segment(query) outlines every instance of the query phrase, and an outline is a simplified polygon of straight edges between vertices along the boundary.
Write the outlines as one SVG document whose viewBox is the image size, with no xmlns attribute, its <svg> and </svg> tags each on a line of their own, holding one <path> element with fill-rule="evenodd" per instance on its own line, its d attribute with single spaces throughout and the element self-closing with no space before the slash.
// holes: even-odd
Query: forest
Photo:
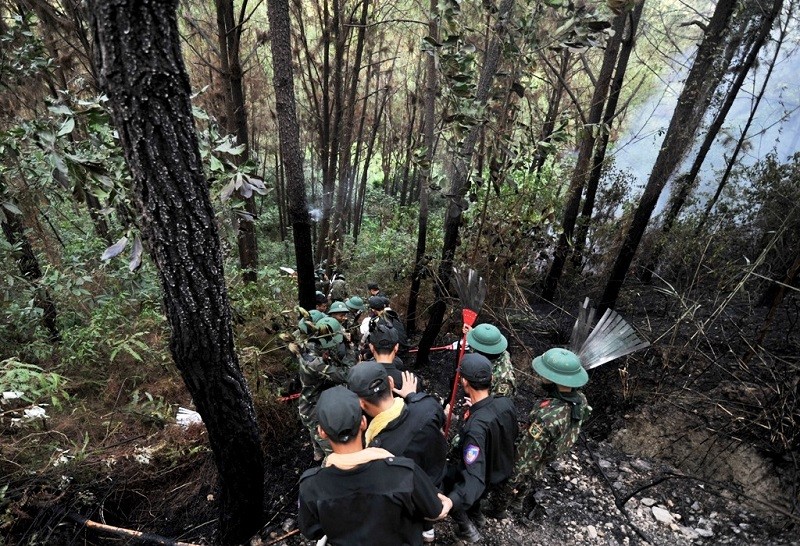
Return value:
<svg viewBox="0 0 800 546">
<path fill-rule="evenodd" d="M 521 425 L 541 394 L 530 361 L 550 348 L 567 346 L 582 302 L 619 313 L 650 346 L 590 371 L 585 393 L 594 411 L 575 448 L 540 476 L 536 521 L 492 520 L 484 544 L 794 544 L 800 518 L 800 40 L 796 0 L 430 0 L 0 0 L 0 546 L 59 544 L 306 544 L 297 529 L 297 479 L 317 462 L 297 411 L 298 363 L 287 344 L 306 310 L 314 309 L 321 278 L 345 278 L 349 296 L 369 297 L 368 284 L 377 282 L 402 320 L 410 342 L 404 362 L 443 403 L 450 398 L 466 302 L 456 289 L 458 272 L 472 269 L 484 279 L 487 290 L 476 321 L 498 326 L 507 339 L 519 387 L 514 399 Z M 452 540 L 451 523 L 437 524 L 437 542 Z"/>
</svg>

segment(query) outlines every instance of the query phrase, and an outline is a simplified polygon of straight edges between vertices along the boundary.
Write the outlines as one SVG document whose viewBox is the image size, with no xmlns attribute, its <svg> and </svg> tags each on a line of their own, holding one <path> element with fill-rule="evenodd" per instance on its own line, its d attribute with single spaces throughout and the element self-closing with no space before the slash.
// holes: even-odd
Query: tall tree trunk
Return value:
<svg viewBox="0 0 800 546">
<path fill-rule="evenodd" d="M 375 145 L 383 116 L 384 109 L 389 100 L 389 90 L 386 89 L 382 99 L 379 94 L 380 86 L 380 74 L 376 78 L 376 97 L 375 101 L 373 121 L 365 155 L 364 164 L 361 174 L 361 179 L 355 205 L 353 233 L 354 243 L 358 242 L 363 217 L 364 205 L 370 165 L 373 157 Z"/>
<path fill-rule="evenodd" d="M 751 69 L 755 66 L 764 45 L 769 37 L 774 23 L 782 8 L 783 0 L 773 0 L 769 11 L 760 14 L 757 34 L 746 33 L 753 38 L 748 44 L 749 48 L 743 60 L 736 64 L 737 75 L 726 92 L 724 100 L 713 121 L 706 131 L 701 145 L 688 173 L 675 181 L 675 193 L 672 197 L 663 220 L 660 239 L 656 242 L 649 260 L 641 274 L 641 281 L 651 283 L 653 273 L 658 265 L 665 242 L 689 195 L 696 186 L 698 174 L 723 124 Z"/>
<path fill-rule="evenodd" d="M 727 163 L 726 168 L 719 182 L 714 195 L 707 204 L 699 223 L 694 232 L 696 237 L 700 234 L 708 219 L 710 214 L 726 185 L 739 154 L 747 139 L 747 134 L 768 86 L 780 52 L 788 33 L 789 26 L 793 21 L 795 2 L 791 1 L 789 6 L 784 25 L 780 28 L 780 34 L 776 42 L 775 50 L 758 94 L 752 104 L 748 118 L 733 151 Z"/>
<path fill-rule="evenodd" d="M 586 244 L 598 188 L 604 164 L 613 121 L 617 114 L 617 107 L 629 60 L 635 44 L 638 25 L 644 6 L 644 0 L 641 0 L 628 15 L 627 36 L 622 42 L 619 55 L 603 117 L 603 129 L 600 133 L 600 137 L 593 155 L 592 166 L 590 173 L 580 219 L 577 223 L 573 254 L 573 263 L 576 267 L 580 267 L 582 260 L 582 255 Z"/>
<path fill-rule="evenodd" d="M 219 539 L 224 544 L 243 544 L 260 529 L 264 521 L 264 467 L 253 403 L 236 355 L 220 244 L 192 117 L 189 80 L 182 59 L 176 13 L 178 1 L 144 2 L 133 0 L 90 0 L 97 70 L 102 88 L 108 96 L 112 115 L 133 180 L 134 196 L 141 216 L 142 232 L 158 272 L 164 294 L 164 306 L 171 332 L 169 348 L 206 427 L 219 475 Z"/>
<path fill-rule="evenodd" d="M 215 0 L 217 16 L 218 38 L 220 54 L 221 73 L 224 81 L 226 114 L 223 118 L 227 132 L 236 135 L 237 144 L 244 146 L 244 151 L 233 159 L 238 165 L 242 165 L 249 156 L 249 135 L 246 111 L 242 69 L 240 57 L 240 47 L 244 13 L 247 5 L 245 0 L 241 10 L 242 15 L 238 23 L 235 20 L 233 0 Z M 255 199 L 251 197 L 243 198 L 246 215 L 236 215 L 238 253 L 244 282 L 255 282 L 257 278 L 258 252 L 254 221 L 256 217 Z"/>
<path fill-rule="evenodd" d="M 289 217 L 292 227 L 298 278 L 298 299 L 301 306 L 306 309 L 313 309 L 315 305 L 315 280 L 310 221 L 304 183 L 303 160 L 300 144 L 293 76 L 290 22 L 288 0 L 268 0 L 268 15 L 270 23 L 271 45 L 273 68 L 273 83 L 276 95 L 276 109 L 278 118 L 281 153 L 285 170 L 287 192 L 289 200 Z"/>
<path fill-rule="evenodd" d="M 647 183 L 617 256 L 610 271 L 608 280 L 599 303 L 601 309 L 609 308 L 614 306 L 636 252 L 664 186 L 678 167 L 691 145 L 697 130 L 707 109 L 713 93 L 728 67 L 717 62 L 727 34 L 728 24 L 737 4 L 736 0 L 719 0 L 688 76 Z"/>
<path fill-rule="evenodd" d="M 582 193 L 589 173 L 597 134 L 608 95 L 614 69 L 627 19 L 627 14 L 623 13 L 616 16 L 613 26 L 614 35 L 608 43 L 592 97 L 589 115 L 584 128 L 576 164 L 570 182 L 563 214 L 562 229 L 556 248 L 553 261 L 544 282 L 542 298 L 546 300 L 552 300 L 565 265 L 573 238 L 573 232 L 578 216 Z"/>
<path fill-rule="evenodd" d="M 474 151 L 482 125 L 477 124 L 470 128 L 454 158 L 450 178 L 449 202 L 445 213 L 443 245 L 438 277 L 435 290 L 435 301 L 431 309 L 428 323 L 420 341 L 416 361 L 427 365 L 429 352 L 440 330 L 446 307 L 446 303 L 463 212 L 465 208 L 465 196 L 469 188 L 468 177 Z M 495 35 L 487 49 L 475 94 L 475 105 L 481 107 L 487 103 L 492 84 L 499 67 L 502 55 L 502 47 L 508 30 L 507 21 L 514 6 L 514 0 L 502 0 L 497 9 Z"/>
<path fill-rule="evenodd" d="M 422 277 L 427 267 L 425 256 L 426 252 L 428 217 L 428 188 L 430 184 L 435 147 L 435 103 L 438 87 L 436 64 L 436 56 L 431 52 L 426 56 L 425 73 L 424 120 L 423 134 L 425 150 L 424 164 L 420 166 L 418 232 L 414 266 L 407 309 L 406 332 L 411 333 L 416 332 L 417 309 Z M 437 0 L 430 0 L 430 15 L 428 23 L 428 32 L 432 43 L 438 43 Z"/>
</svg>

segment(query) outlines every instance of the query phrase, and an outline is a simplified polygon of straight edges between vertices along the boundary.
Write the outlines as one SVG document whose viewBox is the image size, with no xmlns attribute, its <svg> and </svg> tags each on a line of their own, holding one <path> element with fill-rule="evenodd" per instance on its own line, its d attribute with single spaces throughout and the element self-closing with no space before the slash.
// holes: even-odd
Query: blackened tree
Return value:
<svg viewBox="0 0 800 546">
<path fill-rule="evenodd" d="M 190 87 L 181 53 L 176 14 L 178 1 L 140 2 L 133 0 L 89 1 L 95 49 L 95 63 L 100 85 L 109 97 L 113 117 L 133 180 L 133 189 L 145 242 L 156 266 L 163 289 L 165 311 L 171 330 L 170 351 L 206 427 L 219 474 L 220 498 L 219 540 L 227 545 L 243 543 L 259 530 L 263 520 L 263 459 L 252 400 L 236 356 L 219 239 L 199 151 L 190 102 Z"/>
</svg>

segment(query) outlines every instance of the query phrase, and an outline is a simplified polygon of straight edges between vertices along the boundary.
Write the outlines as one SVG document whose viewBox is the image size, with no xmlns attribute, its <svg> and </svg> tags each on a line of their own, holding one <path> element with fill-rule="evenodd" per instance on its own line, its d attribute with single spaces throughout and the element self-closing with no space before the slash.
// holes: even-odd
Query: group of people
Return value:
<svg viewBox="0 0 800 546">
<path fill-rule="evenodd" d="M 459 386 L 465 396 L 466 411 L 460 420 L 455 456 L 448 462 L 449 444 L 443 433 L 446 407 L 421 389 L 417 376 L 401 369 L 399 332 L 385 312 L 389 302 L 372 282 L 368 316 L 362 318 L 353 311 L 368 312 L 362 299 L 356 296 L 331 303 L 326 316 L 320 308 L 300 320 L 297 331 L 306 336 L 305 343 L 293 345 L 299 364 L 302 389 L 299 406 L 300 415 L 311 436 L 316 460 L 323 464 L 304 473 L 300 479 L 298 527 L 306 537 L 344 545 L 371 544 L 419 544 L 435 541 L 433 522 L 450 516 L 456 524 L 456 537 L 468 543 L 480 542 L 485 517 L 503 517 L 508 509 L 528 513 L 532 500 L 531 481 L 541 467 L 570 449 L 591 409 L 579 389 L 589 380 L 576 354 L 564 349 L 550 349 L 531 363 L 548 394 L 532 411 L 526 424 L 520 429 L 513 400 L 517 387 L 506 338 L 493 324 L 463 327 L 470 350 L 460 361 Z"/>
</svg>

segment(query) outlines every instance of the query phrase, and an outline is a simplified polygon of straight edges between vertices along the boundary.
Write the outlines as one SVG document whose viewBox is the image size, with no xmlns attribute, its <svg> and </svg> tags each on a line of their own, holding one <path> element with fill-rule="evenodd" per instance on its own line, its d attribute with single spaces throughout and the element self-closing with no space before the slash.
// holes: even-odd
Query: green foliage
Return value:
<svg viewBox="0 0 800 546">
<path fill-rule="evenodd" d="M 9 358 L 0 362 L 0 392 L 14 392 L 19 394 L 19 398 L 31 404 L 46 402 L 57 408 L 61 407 L 62 401 L 68 400 L 69 396 L 64 387 L 67 381 L 63 376 L 52 372 L 46 372 L 40 367 L 23 362 L 15 358 Z"/>
<path fill-rule="evenodd" d="M 162 396 L 155 396 L 148 392 L 137 389 L 130 394 L 130 400 L 125 409 L 128 412 L 138 416 L 146 423 L 162 427 L 174 419 L 174 409 L 177 405 L 166 402 Z"/>
</svg>

